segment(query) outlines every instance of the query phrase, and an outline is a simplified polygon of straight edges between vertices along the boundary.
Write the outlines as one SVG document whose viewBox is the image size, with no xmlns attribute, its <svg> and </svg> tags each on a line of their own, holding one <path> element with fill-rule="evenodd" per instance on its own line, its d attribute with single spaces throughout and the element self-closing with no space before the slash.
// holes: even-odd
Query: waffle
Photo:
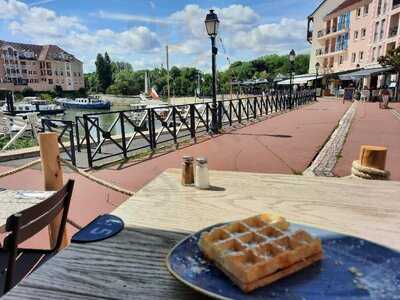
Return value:
<svg viewBox="0 0 400 300">
<path fill-rule="evenodd" d="M 312 237 L 304 230 L 292 231 L 288 222 L 283 217 L 276 217 L 266 214 L 262 214 L 257 216 L 224 225 L 203 233 L 199 241 L 199 246 L 205 256 L 214 263 L 220 269 L 238 286 L 246 293 L 271 283 L 298 271 L 308 266 L 322 258 L 322 248 L 320 240 Z"/>
</svg>

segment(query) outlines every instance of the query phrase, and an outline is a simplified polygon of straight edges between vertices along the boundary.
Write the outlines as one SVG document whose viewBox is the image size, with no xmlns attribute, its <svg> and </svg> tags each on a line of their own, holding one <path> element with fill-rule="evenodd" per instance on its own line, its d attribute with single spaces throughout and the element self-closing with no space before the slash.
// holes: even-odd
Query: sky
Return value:
<svg viewBox="0 0 400 300">
<path fill-rule="evenodd" d="M 218 1 L 200 0 L 185 1 L 180 0 L 27 0 L 0 0 L 0 39 L 8 41 L 41 44 L 55 44 L 74 55 L 83 62 L 85 72 L 94 71 L 96 54 L 107 51 L 113 60 L 130 62 L 135 70 L 165 66 L 165 46 L 169 45 L 171 66 L 193 66 L 206 71 L 210 69 L 210 41 L 205 31 L 204 20 L 209 9 L 215 9 L 220 21 L 220 30 L 217 39 L 218 53 L 218 69 L 224 69 L 232 62 L 239 60 L 250 60 L 266 54 L 286 54 L 293 48 L 298 53 L 308 53 L 309 47 L 306 41 L 307 16 L 315 9 L 321 0 L 222 0 Z"/>
</svg>

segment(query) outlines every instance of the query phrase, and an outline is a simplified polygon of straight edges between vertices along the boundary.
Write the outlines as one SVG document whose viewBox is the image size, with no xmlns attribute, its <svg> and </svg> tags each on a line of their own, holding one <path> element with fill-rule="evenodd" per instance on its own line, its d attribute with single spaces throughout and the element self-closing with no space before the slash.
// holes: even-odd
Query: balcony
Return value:
<svg viewBox="0 0 400 300">
<path fill-rule="evenodd" d="M 317 33 L 317 39 L 322 39 L 335 37 L 337 35 L 347 32 L 347 30 L 346 28 L 342 28 L 340 31 L 336 26 L 331 28 L 323 30 L 319 30 Z"/>
<path fill-rule="evenodd" d="M 316 50 L 316 56 L 318 57 L 322 57 L 334 55 L 339 54 L 343 52 L 347 51 L 347 48 L 343 48 L 327 49 L 321 48 Z"/>
</svg>

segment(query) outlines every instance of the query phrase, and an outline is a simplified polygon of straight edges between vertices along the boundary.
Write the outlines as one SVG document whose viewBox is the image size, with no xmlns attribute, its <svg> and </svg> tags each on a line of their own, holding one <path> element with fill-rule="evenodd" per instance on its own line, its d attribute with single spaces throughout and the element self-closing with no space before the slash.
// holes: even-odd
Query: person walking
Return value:
<svg viewBox="0 0 400 300">
<path fill-rule="evenodd" d="M 387 87 L 388 86 L 384 86 L 382 90 L 381 91 L 381 96 L 380 107 L 382 109 L 386 109 L 388 108 L 388 104 L 390 99 L 390 93 Z"/>
</svg>

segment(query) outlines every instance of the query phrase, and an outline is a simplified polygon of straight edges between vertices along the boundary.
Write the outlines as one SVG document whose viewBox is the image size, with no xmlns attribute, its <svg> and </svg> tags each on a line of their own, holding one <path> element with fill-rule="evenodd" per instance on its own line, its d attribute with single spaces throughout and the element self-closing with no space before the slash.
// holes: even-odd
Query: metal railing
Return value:
<svg viewBox="0 0 400 300">
<path fill-rule="evenodd" d="M 58 142 L 61 147 L 63 151 L 67 156 L 67 159 L 70 160 L 73 165 L 76 166 L 76 153 L 74 135 L 74 123 L 71 121 L 57 120 L 41 118 L 42 126 L 42 131 L 44 132 L 48 131 L 49 132 L 56 132 L 58 136 Z"/>
<path fill-rule="evenodd" d="M 145 149 L 154 150 L 164 144 L 176 144 L 188 138 L 195 140 L 200 135 L 210 131 L 211 125 L 212 103 L 193 103 L 192 104 L 128 110 L 83 114 L 83 122 L 79 119 L 76 123 L 83 124 L 84 130 L 88 164 L 91 169 L 95 162 L 104 161 L 117 156 L 121 156 L 126 160 L 133 152 Z M 259 96 L 220 101 L 217 107 L 217 121 L 219 129 L 241 123 L 287 109 L 295 108 L 308 102 L 314 101 L 314 90 L 303 90 L 305 91 L 294 92 L 291 98 L 288 92 L 270 93 Z M 104 117 L 104 115 L 113 120 L 110 126 L 104 126 L 98 121 L 100 116 Z M 79 148 L 84 144 L 83 139 L 78 142 Z"/>
</svg>

